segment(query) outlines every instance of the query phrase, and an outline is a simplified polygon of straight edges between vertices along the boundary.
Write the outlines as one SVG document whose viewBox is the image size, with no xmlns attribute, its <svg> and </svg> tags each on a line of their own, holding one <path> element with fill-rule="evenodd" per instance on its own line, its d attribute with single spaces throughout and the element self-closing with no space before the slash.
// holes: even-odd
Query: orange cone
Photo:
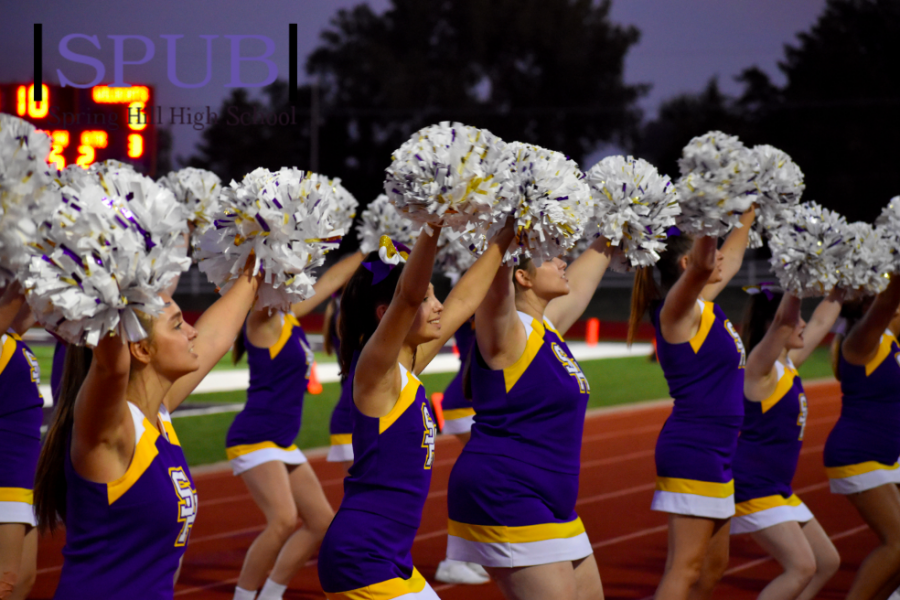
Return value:
<svg viewBox="0 0 900 600">
<path fill-rule="evenodd" d="M 310 372 L 310 377 L 308 383 L 307 389 L 308 393 L 315 395 L 321 394 L 323 390 L 323 386 L 319 381 L 317 375 L 316 367 L 316 363 L 313 361 Z"/>
<path fill-rule="evenodd" d="M 438 430 L 442 431 L 444 427 L 444 418 L 442 409 L 443 393 L 439 392 L 434 392 L 431 396 L 431 401 L 437 422 Z"/>
<path fill-rule="evenodd" d="M 587 323 L 585 340 L 588 346 L 596 346 L 599 340 L 600 322 L 598 318 L 590 318 Z"/>
</svg>

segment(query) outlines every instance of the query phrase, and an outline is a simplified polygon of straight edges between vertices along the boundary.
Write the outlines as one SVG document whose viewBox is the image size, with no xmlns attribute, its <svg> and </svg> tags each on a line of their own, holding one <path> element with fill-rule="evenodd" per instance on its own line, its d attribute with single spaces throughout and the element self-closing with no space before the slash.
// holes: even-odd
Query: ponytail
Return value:
<svg viewBox="0 0 900 600">
<path fill-rule="evenodd" d="M 337 334 L 337 325 L 336 321 L 338 314 L 338 310 L 339 304 L 336 296 L 332 295 L 325 309 L 322 334 L 323 336 L 323 348 L 326 355 L 330 356 L 335 353 L 335 349 L 332 336 Z"/>
<path fill-rule="evenodd" d="M 653 308 L 656 303 L 663 300 L 669 289 L 677 282 L 683 271 L 680 264 L 681 258 L 690 252 L 694 243 L 693 237 L 683 234 L 669 236 L 666 241 L 666 248 L 661 252 L 655 267 L 659 271 L 661 287 L 657 286 L 653 277 L 653 267 L 642 267 L 636 271 L 632 292 L 631 307 L 627 339 L 627 343 L 631 345 L 641 322 L 648 310 Z"/>
<path fill-rule="evenodd" d="M 34 493 L 34 509 L 41 532 L 54 532 L 60 518 L 65 524 L 67 485 L 65 475 L 65 460 L 66 446 L 69 442 L 73 425 L 75 401 L 89 370 L 93 353 L 90 349 L 69 344 L 66 350 L 66 354 L 59 396 L 54 409 L 54 415 L 41 451 L 36 471 Z"/>
<path fill-rule="evenodd" d="M 238 333 L 232 348 L 232 361 L 235 366 L 239 363 L 246 351 L 246 347 L 244 338 L 244 334 L 243 330 Z"/>
<path fill-rule="evenodd" d="M 639 268 L 635 274 L 631 300 L 631 307 L 628 325 L 627 344 L 631 346 L 641 322 L 653 302 L 659 300 L 661 296 L 653 278 L 653 266 Z"/>
<path fill-rule="evenodd" d="M 349 279 L 342 294 L 337 322 L 338 326 L 340 345 L 338 353 L 342 377 L 347 377 L 350 373 L 354 355 L 360 352 L 378 327 L 379 321 L 376 313 L 379 305 L 389 306 L 393 298 L 404 267 L 402 263 L 392 268 L 384 278 L 373 284 L 373 274 L 366 265 L 380 260 L 378 252 L 370 252 L 364 262 Z"/>
<path fill-rule="evenodd" d="M 833 339 L 830 350 L 831 350 L 831 367 L 835 378 L 840 382 L 841 379 L 839 369 L 841 346 L 844 339 L 844 334 L 836 334 Z"/>
</svg>

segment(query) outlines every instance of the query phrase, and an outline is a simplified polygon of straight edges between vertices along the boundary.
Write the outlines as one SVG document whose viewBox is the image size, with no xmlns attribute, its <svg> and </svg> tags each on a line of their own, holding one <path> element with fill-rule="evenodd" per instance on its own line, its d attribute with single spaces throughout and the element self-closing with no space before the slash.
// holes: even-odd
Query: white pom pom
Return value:
<svg viewBox="0 0 900 600">
<path fill-rule="evenodd" d="M 766 145 L 758 145 L 751 149 L 757 163 L 758 176 L 755 181 L 759 193 L 756 200 L 758 207 L 757 214 L 750 233 L 749 249 L 762 247 L 762 237 L 767 230 L 777 226 L 783 222 L 785 211 L 798 203 L 805 188 L 803 172 L 792 160 L 788 154 L 772 146 Z"/>
<path fill-rule="evenodd" d="M 333 219 L 335 227 L 345 232 L 350 232 L 357 210 L 359 204 L 355 197 L 342 185 L 340 178 L 335 178 L 329 181 L 333 189 L 335 200 Z"/>
<path fill-rule="evenodd" d="M 103 174 L 125 172 L 137 172 L 131 164 L 113 159 L 108 159 L 103 161 L 92 163 L 89 168 L 89 172 L 96 174 Z"/>
<path fill-rule="evenodd" d="M 807 202 L 785 209 L 785 219 L 780 225 L 769 230 L 769 247 L 772 253 L 770 264 L 782 287 L 786 290 L 800 297 L 825 296 L 834 286 L 839 284 L 850 252 L 848 225 L 844 217 L 813 202 Z"/>
<path fill-rule="evenodd" d="M 681 212 L 675 187 L 668 176 L 659 174 L 656 168 L 646 161 L 631 157 L 611 156 L 602 160 L 587 172 L 586 179 L 596 203 L 594 218 L 597 235 L 603 235 L 615 246 L 621 246 L 624 260 L 616 262 L 615 268 L 639 268 L 655 264 L 665 246 L 666 232 L 676 224 L 676 218 Z"/>
<path fill-rule="evenodd" d="M 175 197 L 186 209 L 189 221 L 195 226 L 195 231 L 200 233 L 210 226 L 218 209 L 218 195 L 222 188 L 221 180 L 216 174 L 206 170 L 192 167 L 187 167 L 177 171 L 171 172 L 159 180 L 160 184 L 172 191 Z"/>
<path fill-rule="evenodd" d="M 42 224 L 40 241 L 31 251 L 32 257 L 22 278 L 29 304 L 42 324 L 70 343 L 96 345 L 103 335 L 113 331 L 132 342 L 147 336 L 134 311 L 155 315 L 165 307 L 158 293 L 170 284 L 172 278 L 187 269 L 190 263 L 182 240 L 187 228 L 179 207 L 171 193 L 139 174 L 133 172 L 105 178 L 104 185 L 94 177 L 80 179 L 78 187 L 66 186 L 61 193 L 62 200 Z"/>
<path fill-rule="evenodd" d="M 386 235 L 394 241 L 398 241 L 411 247 L 418 236 L 421 226 L 414 223 L 400 213 L 384 194 L 380 194 L 362 213 L 361 220 L 357 230 L 357 234 L 360 244 L 360 251 L 365 254 L 378 249 L 380 237 Z"/>
<path fill-rule="evenodd" d="M 892 270 L 896 272 L 900 272 L 900 196 L 894 196 L 884 208 L 875 223 L 877 229 L 880 237 L 884 240 L 893 258 Z"/>
<path fill-rule="evenodd" d="M 840 285 L 850 291 L 854 291 L 858 294 L 877 294 L 885 290 L 889 282 L 889 274 L 893 270 L 896 260 L 887 241 L 880 236 L 880 230 L 867 223 L 861 222 L 855 222 L 848 225 L 848 241 L 849 251 L 846 257 L 846 262 L 841 273 Z"/>
<path fill-rule="evenodd" d="M 465 234 L 461 235 L 443 228 L 439 237 L 435 268 L 446 276 L 455 284 L 461 275 L 472 266 L 486 246 L 486 239 L 483 234 Z"/>
<path fill-rule="evenodd" d="M 223 189 L 219 199 L 220 208 L 213 225 L 202 235 L 196 252 L 200 269 L 223 293 L 228 290 L 242 271 L 251 251 L 255 253 L 254 273 L 263 270 L 265 277 L 259 291 L 257 307 L 289 310 L 291 304 L 312 297 L 315 279 L 310 274 L 311 269 L 322 264 L 326 253 L 339 245 L 343 231 L 334 225 L 334 209 L 338 202 L 334 188 L 326 177 L 294 168 L 284 168 L 274 173 L 260 167 L 245 176 L 240 184 L 233 182 Z"/>
<path fill-rule="evenodd" d="M 0 113 L 0 286 L 5 285 L 15 277 L 14 273 L 24 267 L 30 258 L 25 246 L 35 244 L 38 238 L 37 223 L 58 203 L 58 188 L 51 180 L 51 170 L 45 160 L 51 149 L 50 137 L 38 131 L 30 123 L 13 116 Z"/>
<path fill-rule="evenodd" d="M 735 137 L 715 131 L 694 138 L 684 148 L 679 164 L 681 176 L 676 185 L 680 197 L 682 212 L 678 226 L 684 233 L 701 236 L 721 236 L 731 228 L 738 227 L 741 214 L 749 209 L 758 196 L 754 180 L 756 173 L 756 162 L 752 153 Z"/>
<path fill-rule="evenodd" d="M 392 154 L 392 163 L 386 170 L 384 189 L 391 202 L 408 218 L 421 225 L 432 224 L 449 227 L 460 232 L 476 228 L 484 230 L 492 223 L 494 214 L 508 209 L 512 200 L 507 186 L 512 158 L 503 141 L 488 131 L 457 123 L 443 123 L 421 129 Z"/>
<path fill-rule="evenodd" d="M 507 145 L 515 157 L 513 180 L 516 202 L 512 209 L 515 222 L 516 237 L 505 257 L 506 264 L 517 263 L 520 256 L 530 257 L 538 267 L 544 262 L 564 254 L 582 237 L 584 229 L 594 210 L 594 203 L 582 172 L 576 163 L 558 152 L 527 144 L 515 142 Z M 505 218 L 500 216 L 487 235 L 488 239 L 505 224 Z"/>
</svg>

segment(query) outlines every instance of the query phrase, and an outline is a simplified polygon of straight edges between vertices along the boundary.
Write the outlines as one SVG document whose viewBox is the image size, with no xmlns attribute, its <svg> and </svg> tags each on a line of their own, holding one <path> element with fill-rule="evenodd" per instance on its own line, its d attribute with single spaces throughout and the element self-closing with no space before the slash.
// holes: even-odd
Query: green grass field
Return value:
<svg viewBox="0 0 900 600">
<path fill-rule="evenodd" d="M 581 365 L 591 385 L 590 408 L 616 405 L 668 397 L 668 388 L 659 366 L 641 357 L 624 358 L 584 361 Z M 175 423 L 188 460 L 192 466 L 226 460 L 225 439 L 227 430 L 234 418 L 235 413 L 220 413 L 211 415 L 179 418 Z M 324 384 L 321 395 L 307 395 L 305 400 L 303 426 L 296 442 L 301 449 L 327 446 L 329 439 L 328 427 L 332 410 L 339 397 L 340 388 L 338 383 Z M 831 377 L 828 350 L 820 347 L 800 369 L 801 376 L 808 380 Z M 188 401 L 194 403 L 240 403 L 247 399 L 244 391 L 193 395 Z M 423 384 L 429 392 L 442 391 L 453 377 L 453 373 L 422 375 Z"/>
</svg>

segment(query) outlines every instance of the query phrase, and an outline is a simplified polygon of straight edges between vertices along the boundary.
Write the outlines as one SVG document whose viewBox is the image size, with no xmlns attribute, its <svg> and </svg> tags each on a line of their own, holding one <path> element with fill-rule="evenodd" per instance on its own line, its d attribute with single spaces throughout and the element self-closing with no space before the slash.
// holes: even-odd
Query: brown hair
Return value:
<svg viewBox="0 0 900 600">
<path fill-rule="evenodd" d="M 354 355 L 361 351 L 378 326 L 379 320 L 376 313 L 378 306 L 390 304 L 392 300 L 403 269 L 403 263 L 394 267 L 387 276 L 376 284 L 372 284 L 373 274 L 365 267 L 366 263 L 376 263 L 380 261 L 378 252 L 372 252 L 367 255 L 364 263 L 359 267 L 347 283 L 342 294 L 338 324 L 340 342 L 339 359 L 342 377 L 349 376 Z"/>
<path fill-rule="evenodd" d="M 636 333 L 647 311 L 664 298 L 668 291 L 678 280 L 682 273 L 682 269 L 680 265 L 681 258 L 691 251 L 693 244 L 693 238 L 683 234 L 676 236 L 671 236 L 667 239 L 666 246 L 655 266 L 660 275 L 661 290 L 654 280 L 653 267 L 644 267 L 636 270 L 631 300 L 631 310 L 629 318 L 627 341 L 629 345 L 633 342 Z"/>
<path fill-rule="evenodd" d="M 54 408 L 53 418 L 42 447 L 35 476 L 34 499 L 34 507 L 39 526 L 42 532 L 54 531 L 60 518 L 65 524 L 67 486 L 64 466 L 66 446 L 70 438 L 74 417 L 74 406 L 79 391 L 87 375 L 92 359 L 92 352 L 88 348 L 71 345 L 67 346 L 59 397 Z"/>
<path fill-rule="evenodd" d="M 323 338 L 323 348 L 326 354 L 330 356 L 334 354 L 335 350 L 333 340 L 333 335 L 337 334 L 337 318 L 339 314 L 339 295 L 335 294 L 331 297 L 325 309 L 322 334 Z"/>
<path fill-rule="evenodd" d="M 246 351 L 246 347 L 244 337 L 243 327 L 236 337 L 231 351 L 232 361 L 234 365 L 238 364 Z"/>
<path fill-rule="evenodd" d="M 783 293 L 773 293 L 771 299 L 764 293 L 759 293 L 751 296 L 745 308 L 741 325 L 741 338 L 748 356 L 754 347 L 762 340 L 774 319 L 783 296 Z"/>
<path fill-rule="evenodd" d="M 536 268 L 531 258 L 529 257 L 522 257 L 512 270 L 512 279 L 516 293 L 522 290 L 516 280 L 516 273 L 520 270 L 526 271 L 530 276 L 534 276 L 536 273 Z"/>
</svg>

